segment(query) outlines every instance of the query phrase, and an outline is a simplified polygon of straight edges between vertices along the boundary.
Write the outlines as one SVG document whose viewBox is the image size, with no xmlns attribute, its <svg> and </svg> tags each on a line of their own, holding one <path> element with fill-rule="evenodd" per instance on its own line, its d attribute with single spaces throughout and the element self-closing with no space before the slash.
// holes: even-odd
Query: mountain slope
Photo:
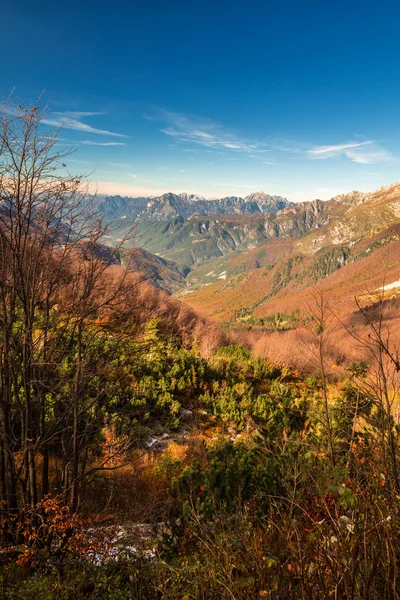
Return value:
<svg viewBox="0 0 400 600">
<path fill-rule="evenodd" d="M 148 281 L 158 288 L 168 292 L 176 292 L 185 286 L 185 277 L 173 263 L 155 255 L 141 248 L 134 248 L 130 251 L 129 260 L 129 270 L 138 274 L 144 281 Z"/>
<path fill-rule="evenodd" d="M 187 272 L 220 257 L 234 253 L 246 253 L 268 240 L 290 237 L 300 237 L 311 230 L 320 227 L 330 221 L 326 203 L 317 200 L 287 207 L 277 213 L 257 214 L 224 215 L 204 218 L 195 214 L 186 220 L 182 216 L 165 221 L 151 221 L 139 222 L 137 226 L 137 245 L 176 263 L 183 272 Z"/>
<path fill-rule="evenodd" d="M 303 227 L 305 234 L 290 239 L 267 240 L 256 248 L 241 255 L 227 257 L 224 263 L 210 263 L 201 270 L 191 273 L 188 280 L 193 282 L 192 287 L 203 285 L 196 291 L 185 290 L 185 302 L 209 315 L 216 315 L 217 319 L 254 322 L 283 306 L 296 307 L 298 295 L 307 294 L 307 289 L 324 279 L 327 285 L 336 281 L 335 276 L 339 270 L 347 285 L 343 297 L 347 303 L 358 285 L 374 290 L 385 277 L 388 283 L 395 278 L 400 279 L 400 184 L 395 184 L 370 194 L 351 193 L 325 202 L 306 203 L 287 208 L 276 215 L 273 224 L 277 235 L 290 236 L 293 229 Z"/>
<path fill-rule="evenodd" d="M 143 248 L 139 266 L 144 276 L 172 292 L 184 289 L 186 300 L 209 313 L 218 310 L 221 318 L 231 318 L 235 310 L 243 309 L 253 314 L 260 305 L 266 305 L 284 289 L 294 287 L 300 289 L 330 275 L 347 264 L 358 261 L 362 242 L 376 238 L 368 251 L 372 252 L 392 242 L 391 234 L 384 231 L 400 222 L 400 184 L 394 184 L 371 193 L 351 192 L 325 201 L 317 200 L 295 204 L 288 203 L 285 199 L 260 192 L 242 198 L 232 197 L 216 200 L 207 200 L 185 194 L 167 194 L 153 199 L 110 197 L 104 200 L 100 207 L 106 217 L 119 215 L 113 226 L 113 236 L 117 239 L 134 223 L 136 230 L 135 245 Z M 230 308 L 225 316 L 224 304 Z"/>
</svg>

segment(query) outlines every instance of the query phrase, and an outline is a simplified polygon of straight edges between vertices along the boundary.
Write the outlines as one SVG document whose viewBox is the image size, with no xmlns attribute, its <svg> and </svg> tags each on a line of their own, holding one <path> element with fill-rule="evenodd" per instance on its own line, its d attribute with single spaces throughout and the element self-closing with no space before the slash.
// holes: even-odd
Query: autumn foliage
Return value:
<svg viewBox="0 0 400 600">
<path fill-rule="evenodd" d="M 81 176 L 71 176 L 65 166 L 68 155 L 55 150 L 57 136 L 39 135 L 43 113 L 36 107 L 8 107 L 2 113 L 0 179 L 0 590 L 4 599 L 200 599 L 391 599 L 399 598 L 400 389 L 399 332 L 394 324 L 397 303 L 383 292 L 356 299 L 353 312 L 345 318 L 332 307 L 329 290 L 313 287 L 303 311 L 282 306 L 269 321 L 274 330 L 223 334 L 217 326 L 129 271 L 125 251 L 132 239 L 112 249 L 104 244 L 107 229 L 97 218 Z M 291 319 L 290 332 L 281 325 Z"/>
</svg>

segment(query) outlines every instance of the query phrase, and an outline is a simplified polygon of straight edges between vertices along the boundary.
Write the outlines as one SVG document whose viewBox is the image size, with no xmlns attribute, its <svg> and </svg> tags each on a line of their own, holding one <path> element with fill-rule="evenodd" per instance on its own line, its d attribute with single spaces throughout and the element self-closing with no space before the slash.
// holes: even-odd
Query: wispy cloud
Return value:
<svg viewBox="0 0 400 600">
<path fill-rule="evenodd" d="M 344 143 L 336 145 L 317 146 L 312 148 L 307 151 L 309 158 L 318 159 L 324 159 L 333 158 L 339 156 L 344 156 L 356 163 L 361 164 L 373 164 L 378 163 L 391 162 L 395 160 L 394 156 L 374 141 L 368 140 L 369 141 Z"/>
<path fill-rule="evenodd" d="M 155 117 L 145 117 L 151 120 L 163 120 L 166 126 L 161 129 L 163 133 L 181 142 L 198 145 L 215 150 L 220 150 L 237 151 L 247 153 L 266 152 L 266 146 L 264 143 L 244 138 L 226 130 L 222 124 L 212 120 L 199 117 L 195 117 L 164 110 L 158 110 Z"/>
<path fill-rule="evenodd" d="M 54 112 L 44 119 L 43 119 L 42 123 L 57 127 L 62 127 L 64 128 L 83 132 L 116 137 L 129 137 L 126 135 L 103 129 L 99 129 L 91 126 L 84 122 L 83 119 L 95 116 L 103 115 L 105 113 L 97 112 Z"/>
<path fill-rule="evenodd" d="M 390 163 L 392 163 L 398 160 L 393 154 L 377 145 L 371 145 L 368 149 L 362 150 L 351 150 L 347 152 L 347 156 L 353 161 L 360 164 Z"/>
<path fill-rule="evenodd" d="M 128 145 L 124 142 L 95 142 L 87 140 L 78 143 L 85 145 L 98 146 L 124 146 Z"/>
<path fill-rule="evenodd" d="M 312 155 L 327 157 L 335 156 L 342 152 L 346 152 L 350 149 L 358 148 L 364 146 L 369 145 L 373 142 L 369 141 L 364 141 L 366 142 L 351 143 L 336 145 L 318 146 L 311 149 L 307 152 Z"/>
<path fill-rule="evenodd" d="M 270 137 L 269 136 L 268 141 L 269 147 L 277 151 L 296 155 L 305 153 L 309 147 L 309 144 L 298 140 L 294 140 L 284 136 L 278 135 L 274 135 Z"/>
</svg>

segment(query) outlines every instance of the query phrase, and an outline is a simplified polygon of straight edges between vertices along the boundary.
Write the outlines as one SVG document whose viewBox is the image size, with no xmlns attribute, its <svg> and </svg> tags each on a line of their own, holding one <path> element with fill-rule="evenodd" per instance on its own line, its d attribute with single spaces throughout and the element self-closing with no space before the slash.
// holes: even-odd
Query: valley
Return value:
<svg viewBox="0 0 400 600">
<path fill-rule="evenodd" d="M 280 197 L 273 197 L 261 192 L 241 198 L 236 197 L 210 201 L 185 194 L 169 194 L 148 200 L 108 197 L 100 199 L 100 208 L 106 220 L 113 216 L 112 227 L 116 229 L 115 235 L 122 235 L 134 221 L 136 256 L 145 252 L 146 260 L 141 260 L 140 271 L 143 278 L 154 282 L 167 292 L 172 293 L 204 315 L 235 326 L 262 327 L 271 321 L 270 316 L 280 312 L 291 314 L 306 304 L 314 285 L 322 282 L 329 290 L 336 309 L 343 314 L 350 310 L 357 294 L 372 292 L 385 284 L 391 285 L 400 276 L 400 184 L 394 184 L 371 193 L 352 192 L 335 197 L 327 201 L 316 200 L 294 204 Z"/>
</svg>

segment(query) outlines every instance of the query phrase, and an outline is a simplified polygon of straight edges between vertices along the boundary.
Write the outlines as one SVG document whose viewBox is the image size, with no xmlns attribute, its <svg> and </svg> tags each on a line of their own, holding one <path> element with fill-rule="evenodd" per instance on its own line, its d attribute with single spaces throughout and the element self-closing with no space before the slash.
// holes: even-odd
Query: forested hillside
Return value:
<svg viewBox="0 0 400 600">
<path fill-rule="evenodd" d="M 287 314 L 304 309 L 312 294 L 313 287 L 320 282 L 329 290 L 332 308 L 343 318 L 354 310 L 354 298 L 367 296 L 388 285 L 388 296 L 396 296 L 399 288 L 396 284 L 400 279 L 399 244 L 400 186 L 395 184 L 371 194 L 351 194 L 333 199 L 324 203 L 324 222 L 319 221 L 318 226 L 294 237 L 264 241 L 251 250 L 217 259 L 189 274 L 187 278 L 190 286 L 181 292 L 181 297 L 192 306 L 204 314 L 236 326 L 258 327 L 279 312 Z M 277 219 L 282 219 L 282 214 L 295 213 L 298 207 L 291 207 L 277 214 Z"/>
</svg>

